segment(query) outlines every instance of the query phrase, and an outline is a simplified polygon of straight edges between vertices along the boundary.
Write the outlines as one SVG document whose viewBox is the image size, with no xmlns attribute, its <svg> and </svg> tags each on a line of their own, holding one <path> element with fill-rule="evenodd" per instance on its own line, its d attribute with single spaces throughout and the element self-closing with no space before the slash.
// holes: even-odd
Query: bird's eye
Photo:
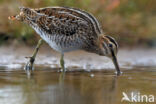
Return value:
<svg viewBox="0 0 156 104">
<path fill-rule="evenodd" d="M 112 44 L 108 44 L 108 45 L 111 49 L 113 46 Z"/>
</svg>

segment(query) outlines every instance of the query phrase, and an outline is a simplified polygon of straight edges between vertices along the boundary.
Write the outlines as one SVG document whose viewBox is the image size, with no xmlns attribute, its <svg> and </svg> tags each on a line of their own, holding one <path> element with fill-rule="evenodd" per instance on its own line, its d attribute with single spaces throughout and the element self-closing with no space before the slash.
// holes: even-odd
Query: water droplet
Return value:
<svg viewBox="0 0 156 104">
<path fill-rule="evenodd" d="M 90 74 L 90 77 L 94 77 L 95 75 L 94 74 Z"/>
</svg>

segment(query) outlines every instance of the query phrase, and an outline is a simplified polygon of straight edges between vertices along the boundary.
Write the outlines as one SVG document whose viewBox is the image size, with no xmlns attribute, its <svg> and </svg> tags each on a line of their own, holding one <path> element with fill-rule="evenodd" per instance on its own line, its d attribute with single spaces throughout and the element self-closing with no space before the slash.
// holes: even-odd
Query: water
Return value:
<svg viewBox="0 0 156 104">
<path fill-rule="evenodd" d="M 156 61 L 155 50 L 149 51 L 129 51 L 129 54 L 126 54 L 129 50 L 119 51 L 119 60 L 122 72 L 124 73 L 120 76 L 116 76 L 114 73 L 114 68 L 111 61 L 108 59 L 104 59 L 98 56 L 85 53 L 74 54 L 72 53 L 66 55 L 66 59 L 68 70 L 64 75 L 57 71 L 61 70 L 60 69 L 58 64 L 57 57 L 60 55 L 56 53 L 56 58 L 53 53 L 52 55 L 48 53 L 45 55 L 40 54 L 37 59 L 35 69 L 31 76 L 27 75 L 23 68 L 24 64 L 27 60 L 24 58 L 23 53 L 26 56 L 31 54 L 25 51 L 9 49 L 5 49 L 1 50 L 0 48 L 1 55 L 0 66 L 0 104 L 131 104 L 127 101 L 121 102 L 123 95 L 122 93 L 125 92 L 129 96 L 132 92 L 137 93 L 141 95 L 154 95 L 156 99 Z M 146 102 L 141 103 L 136 104 L 145 104 Z"/>
<path fill-rule="evenodd" d="M 88 72 L 82 71 L 78 72 L 69 72 L 65 73 L 64 77 L 61 76 L 61 73 L 57 72 L 58 69 L 52 70 L 54 69 L 49 69 L 47 68 L 45 69 L 41 67 L 37 67 L 37 69 L 35 70 L 31 76 L 29 76 L 22 70 L 16 70 L 12 71 L 8 70 L 0 69 L 0 104 L 121 104 L 121 100 L 123 96 L 121 92 L 125 92 L 128 94 L 132 92 L 140 92 L 141 94 L 156 95 L 156 68 L 136 68 L 132 70 L 124 70 L 124 74 L 120 76 L 116 76 L 113 72 L 114 71 L 94 71 Z M 124 102 L 124 104 L 129 104 L 128 102 Z"/>
</svg>

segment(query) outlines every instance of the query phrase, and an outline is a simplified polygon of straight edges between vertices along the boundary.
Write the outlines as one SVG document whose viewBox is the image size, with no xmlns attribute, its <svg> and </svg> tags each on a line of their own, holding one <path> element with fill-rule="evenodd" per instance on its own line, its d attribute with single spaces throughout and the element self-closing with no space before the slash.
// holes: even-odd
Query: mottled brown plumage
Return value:
<svg viewBox="0 0 156 104">
<path fill-rule="evenodd" d="M 44 40 L 54 49 L 59 52 L 63 54 L 65 52 L 81 49 L 90 52 L 105 56 L 111 57 L 111 58 L 116 61 L 113 61 L 115 65 L 118 72 L 120 72 L 116 57 L 118 46 L 117 42 L 111 37 L 109 36 L 104 35 L 103 31 L 102 31 L 101 27 L 95 17 L 88 13 L 82 10 L 74 8 L 62 7 L 49 7 L 45 8 L 33 9 L 22 7 L 19 15 L 15 16 L 16 19 L 25 23 L 31 26 L 41 37 Z"/>
</svg>

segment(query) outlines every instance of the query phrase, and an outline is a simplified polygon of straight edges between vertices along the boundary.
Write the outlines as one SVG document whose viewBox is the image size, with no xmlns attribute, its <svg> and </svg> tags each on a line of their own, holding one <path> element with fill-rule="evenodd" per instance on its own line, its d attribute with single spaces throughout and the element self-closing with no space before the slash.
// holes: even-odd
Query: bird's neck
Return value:
<svg viewBox="0 0 156 104">
<path fill-rule="evenodd" d="M 95 42 L 96 52 L 94 53 L 101 55 L 106 55 L 106 52 L 104 52 L 108 49 L 106 45 L 104 50 L 104 43 L 107 44 L 108 43 L 108 39 L 104 36 L 106 35 L 100 35 Z"/>
<path fill-rule="evenodd" d="M 96 39 L 97 40 L 93 40 L 91 43 L 93 44 L 89 44 L 84 48 L 87 52 L 99 54 L 100 48 L 100 44 L 98 39 Z"/>
</svg>

